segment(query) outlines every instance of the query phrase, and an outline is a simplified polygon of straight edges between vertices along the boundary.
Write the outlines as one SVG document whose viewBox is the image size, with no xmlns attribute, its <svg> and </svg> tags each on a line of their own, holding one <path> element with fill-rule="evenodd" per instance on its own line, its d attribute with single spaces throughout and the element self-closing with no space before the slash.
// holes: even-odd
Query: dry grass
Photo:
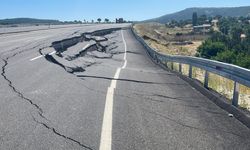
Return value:
<svg viewBox="0 0 250 150">
<path fill-rule="evenodd" d="M 224 96 L 230 101 L 232 100 L 233 96 L 234 85 L 234 81 L 212 73 L 209 73 L 209 80 L 208 84 L 209 88 L 210 88 Z M 250 88 L 242 85 L 240 85 L 239 97 L 239 101 L 238 103 L 241 108 L 245 109 L 250 110 Z M 204 83 L 204 81 L 205 71 L 201 69 L 194 67 L 193 68 L 193 72 L 192 76 L 195 80 L 196 79 L 202 83 Z M 182 65 L 182 73 L 187 76 L 188 76 L 189 65 Z"/>
<path fill-rule="evenodd" d="M 150 46 L 151 47 L 158 51 L 166 54 L 175 55 L 180 55 L 191 56 L 195 56 L 197 50 L 197 46 L 198 48 L 202 43 L 202 41 L 196 41 L 192 43 L 194 44 L 181 46 L 179 45 L 173 45 L 172 43 L 166 44 L 168 45 L 161 44 L 155 41 L 148 39 L 146 40 L 145 40 Z"/>
<path fill-rule="evenodd" d="M 153 48 L 158 51 L 167 54 L 175 55 L 179 55 L 194 56 L 196 53 L 197 49 L 207 37 L 208 36 L 198 35 L 193 35 L 187 34 L 192 31 L 192 28 L 167 28 L 165 25 L 157 23 L 149 23 L 145 24 L 138 24 L 134 26 L 135 29 L 141 37 L 148 37 L 148 38 L 144 40 Z M 182 42 L 184 41 L 188 41 L 192 42 L 192 44 L 184 45 L 178 45 L 175 43 Z M 179 36 L 176 36 L 176 33 L 180 33 L 183 35 Z"/>
</svg>

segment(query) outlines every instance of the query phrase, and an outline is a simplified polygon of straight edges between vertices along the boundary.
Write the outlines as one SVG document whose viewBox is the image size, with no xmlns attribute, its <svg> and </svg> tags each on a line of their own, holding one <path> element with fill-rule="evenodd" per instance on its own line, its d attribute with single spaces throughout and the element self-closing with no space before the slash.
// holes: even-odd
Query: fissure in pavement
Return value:
<svg viewBox="0 0 250 150">
<path fill-rule="evenodd" d="M 6 72 L 6 67 L 7 69 L 9 59 L 10 59 L 26 51 L 28 49 L 17 52 L 10 56 L 5 58 L 4 60 L 2 57 L 2 62 L 3 60 L 4 64 L 1 69 L 2 69 L 1 75 L 8 84 L 9 87 L 11 88 L 13 92 L 17 94 L 17 96 L 26 101 L 37 110 L 37 112 L 40 118 L 37 118 L 37 120 L 34 116 L 36 115 L 32 115 L 33 119 L 36 123 L 40 124 L 46 128 L 47 129 L 51 131 L 58 136 L 59 136 L 65 139 L 66 140 L 70 141 L 77 144 L 83 148 L 91 150 L 93 149 L 88 146 L 87 146 L 76 140 L 63 134 L 58 131 L 47 122 L 51 122 L 44 116 L 44 112 L 42 108 L 32 100 L 24 96 L 24 94 L 17 90 L 17 89 L 13 84 L 11 80 L 7 77 Z M 43 44 L 40 44 L 31 48 L 32 49 L 36 48 L 42 45 Z M 39 51 L 41 52 L 45 47 L 44 48 L 40 48 Z M 15 50 L 18 50 L 20 48 L 15 48 Z M 44 120 L 39 122 L 38 120 Z"/>
<path fill-rule="evenodd" d="M 109 42 L 109 39 L 104 36 L 111 34 L 115 31 L 117 31 L 121 29 L 119 28 L 116 28 L 112 29 L 107 29 L 95 31 L 94 32 L 84 33 L 80 36 L 78 36 L 66 39 L 59 41 L 53 42 L 51 46 L 52 47 L 54 48 L 56 52 L 56 56 L 62 58 L 62 61 L 60 61 L 53 56 L 48 54 L 43 54 L 42 49 L 38 50 L 41 55 L 44 55 L 46 60 L 59 66 L 69 73 L 73 74 L 77 72 L 84 72 L 86 68 L 96 64 L 98 64 L 95 60 L 92 62 L 87 61 L 83 59 L 81 59 L 81 61 L 85 61 L 85 63 L 80 65 L 76 65 L 71 61 L 73 61 L 85 57 L 99 59 L 111 59 L 114 55 L 111 51 L 116 48 L 118 47 L 115 42 Z M 94 41 L 94 44 L 89 45 L 89 46 L 84 49 L 80 50 L 75 54 L 72 55 L 74 56 L 68 56 L 63 53 L 69 50 L 68 49 L 84 41 Z M 67 64 L 74 64 L 74 65 L 70 66 Z M 97 51 L 100 55 L 95 54 Z"/>
<path fill-rule="evenodd" d="M 61 132 L 59 132 L 54 128 L 43 122 L 40 122 L 33 117 L 34 121 L 39 124 L 43 126 L 47 129 L 51 131 L 55 134 L 65 139 L 73 142 L 86 149 L 91 150 L 92 150 L 92 148 L 84 144 L 83 144 L 80 142 L 72 138 L 60 133 Z"/>
</svg>

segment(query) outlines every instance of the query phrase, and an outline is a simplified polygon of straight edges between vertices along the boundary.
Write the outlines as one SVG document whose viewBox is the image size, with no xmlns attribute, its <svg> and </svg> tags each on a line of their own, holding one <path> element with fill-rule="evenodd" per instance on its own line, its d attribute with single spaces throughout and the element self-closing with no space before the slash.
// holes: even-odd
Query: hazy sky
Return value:
<svg viewBox="0 0 250 150">
<path fill-rule="evenodd" d="M 112 20 L 117 17 L 123 17 L 128 20 L 143 20 L 161 16 L 166 14 L 171 13 L 190 7 L 217 7 L 240 6 L 250 6 L 250 0 L 126 0 L 120 1 L 122 0 L 1 0 L 0 5 L 0 19 L 7 18 L 24 17 L 37 18 L 66 20 L 82 20 L 84 19 L 89 20 L 94 19 L 95 21 L 98 17 L 103 18 L 108 18 Z"/>
</svg>

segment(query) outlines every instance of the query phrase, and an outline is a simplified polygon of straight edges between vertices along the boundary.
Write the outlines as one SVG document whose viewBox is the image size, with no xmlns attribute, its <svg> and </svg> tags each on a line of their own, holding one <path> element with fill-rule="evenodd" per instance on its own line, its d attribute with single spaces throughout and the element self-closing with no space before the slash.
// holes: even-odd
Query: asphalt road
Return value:
<svg viewBox="0 0 250 150">
<path fill-rule="evenodd" d="M 129 24 L 119 25 L 105 25 L 81 26 L 67 28 L 62 28 L 0 35 L 0 64 L 1 68 L 0 87 L 0 150 L 67 150 L 71 149 L 134 150 L 197 149 L 231 149 L 250 150 L 250 129 L 234 118 L 228 117 L 228 113 L 221 109 L 174 74 L 161 69 L 150 60 L 144 49 L 134 37 L 129 29 L 122 27 L 129 27 Z M 69 47 L 55 48 L 51 46 L 53 42 L 80 36 L 81 41 Z M 120 30 L 117 29 L 111 32 L 93 32 L 95 31 L 110 28 L 124 28 Z"/>
<path fill-rule="evenodd" d="M 81 27 L 88 26 L 91 24 L 71 24 L 67 25 L 48 25 L 30 26 L 26 25 L 28 26 L 12 27 L 0 27 L 0 34 L 11 34 L 15 33 L 28 32 L 40 30 L 47 30 L 63 28 L 70 28 Z"/>
</svg>

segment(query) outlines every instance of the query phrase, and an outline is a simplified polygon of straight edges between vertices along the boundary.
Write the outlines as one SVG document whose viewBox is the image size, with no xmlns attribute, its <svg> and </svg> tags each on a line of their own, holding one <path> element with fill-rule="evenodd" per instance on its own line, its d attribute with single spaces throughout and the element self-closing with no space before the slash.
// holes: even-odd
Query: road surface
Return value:
<svg viewBox="0 0 250 150">
<path fill-rule="evenodd" d="M 54 29 L 0 35 L 0 64 L 1 68 L 0 87 L 0 149 L 7 150 L 67 150 L 71 149 L 116 150 L 143 150 L 188 149 L 239 149 L 244 150 L 250 149 L 250 129 L 234 118 L 228 117 L 228 113 L 221 109 L 187 83 L 173 74 L 162 69 L 151 61 L 143 48 L 135 38 L 131 32 L 128 24 L 120 25 L 96 25 Z M 79 37 L 80 41 L 68 47 L 62 40 Z M 123 28 L 105 32 L 93 32 L 95 31 L 110 28 Z M 60 47 L 56 49 L 56 43 L 60 43 Z"/>
</svg>

